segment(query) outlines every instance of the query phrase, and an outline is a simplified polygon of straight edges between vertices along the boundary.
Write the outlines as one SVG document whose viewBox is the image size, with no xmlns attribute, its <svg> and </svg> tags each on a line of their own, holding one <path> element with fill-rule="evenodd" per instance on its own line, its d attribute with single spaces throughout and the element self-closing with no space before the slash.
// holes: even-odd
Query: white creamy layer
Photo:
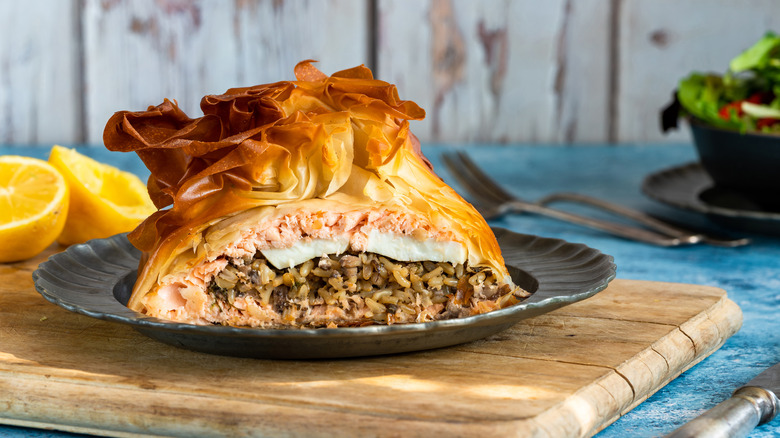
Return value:
<svg viewBox="0 0 780 438">
<path fill-rule="evenodd" d="M 345 252 L 349 245 L 349 236 L 342 236 L 335 239 L 312 239 L 308 241 L 304 241 L 287 248 L 276 248 L 261 250 L 262 255 L 277 269 L 283 269 L 295 266 L 306 261 L 324 254 L 339 254 Z"/>
<path fill-rule="evenodd" d="M 400 261 L 424 261 L 465 263 L 467 257 L 466 248 L 458 242 L 446 241 L 418 240 L 414 237 L 372 230 L 368 235 L 365 251 L 379 254 Z M 260 251 L 271 264 L 278 269 L 288 268 L 324 254 L 339 254 L 345 252 L 349 245 L 349 239 L 346 235 L 335 239 L 315 239 L 300 242 L 288 248 L 280 248 L 268 249 Z"/>
<path fill-rule="evenodd" d="M 466 248 L 458 242 L 448 241 L 419 240 L 413 237 L 391 233 L 383 233 L 373 229 L 368 235 L 368 240 L 366 251 L 376 253 L 400 261 L 427 261 L 461 263 L 465 263 L 467 256 Z"/>
</svg>

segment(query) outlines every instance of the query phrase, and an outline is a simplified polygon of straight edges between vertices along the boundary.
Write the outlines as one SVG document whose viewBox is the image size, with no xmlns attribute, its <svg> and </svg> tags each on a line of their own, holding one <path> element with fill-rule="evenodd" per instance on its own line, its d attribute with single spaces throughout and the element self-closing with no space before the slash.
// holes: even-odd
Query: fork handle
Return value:
<svg viewBox="0 0 780 438">
<path fill-rule="evenodd" d="M 604 210 L 633 220 L 660 232 L 672 237 L 683 238 L 689 238 L 692 236 L 698 236 L 701 242 L 713 245 L 731 247 L 744 245 L 750 242 L 746 239 L 724 239 L 697 233 L 693 233 L 652 217 L 644 213 L 616 204 L 596 198 L 581 194 L 564 192 L 562 193 L 554 193 L 536 201 L 537 204 L 545 206 L 557 201 L 565 201 L 579 203 L 603 209 Z"/>
<path fill-rule="evenodd" d="M 745 386 L 736 390 L 732 396 L 676 430 L 665 438 L 673 438 L 716 437 L 731 438 L 748 436 L 755 427 L 770 421 L 775 417 L 779 408 L 777 398 L 774 393 L 764 388 L 752 386 Z"/>
<path fill-rule="evenodd" d="M 695 235 L 676 237 L 671 237 L 651 231 L 639 228 L 626 226 L 618 223 L 587 217 L 540 205 L 521 201 L 510 201 L 502 204 L 500 214 L 509 212 L 510 210 L 520 212 L 529 212 L 560 220 L 585 226 L 610 233 L 625 238 L 666 247 L 698 243 L 699 237 Z"/>
</svg>

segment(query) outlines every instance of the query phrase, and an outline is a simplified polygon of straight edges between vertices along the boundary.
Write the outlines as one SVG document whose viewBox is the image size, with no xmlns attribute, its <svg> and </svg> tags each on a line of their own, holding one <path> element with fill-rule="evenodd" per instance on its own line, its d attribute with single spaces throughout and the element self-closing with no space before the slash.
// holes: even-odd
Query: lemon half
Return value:
<svg viewBox="0 0 780 438">
<path fill-rule="evenodd" d="M 35 256 L 53 243 L 63 229 L 65 224 L 69 205 L 68 186 L 60 172 L 45 161 L 29 157 L 13 156 L 0 156 L 0 262 L 20 261 Z"/>
<path fill-rule="evenodd" d="M 57 241 L 64 245 L 84 242 L 91 239 L 109 237 L 115 234 L 131 231 L 143 220 L 157 210 L 149 197 L 145 184 L 134 174 L 120 170 L 115 167 L 102 163 L 79 153 L 75 150 L 56 145 L 51 150 L 49 162 L 61 172 L 70 188 L 70 210 L 63 230 Z"/>
</svg>

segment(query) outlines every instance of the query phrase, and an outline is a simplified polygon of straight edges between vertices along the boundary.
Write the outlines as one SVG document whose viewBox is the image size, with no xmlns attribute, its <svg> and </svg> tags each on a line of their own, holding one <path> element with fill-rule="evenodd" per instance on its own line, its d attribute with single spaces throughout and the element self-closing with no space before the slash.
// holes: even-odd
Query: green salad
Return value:
<svg viewBox="0 0 780 438">
<path fill-rule="evenodd" d="M 713 126 L 745 132 L 757 132 L 780 133 L 780 36 L 769 32 L 753 46 L 731 60 L 728 71 L 723 75 L 694 72 L 680 81 L 676 94 L 676 98 L 681 106 L 680 114 L 691 116 Z"/>
</svg>

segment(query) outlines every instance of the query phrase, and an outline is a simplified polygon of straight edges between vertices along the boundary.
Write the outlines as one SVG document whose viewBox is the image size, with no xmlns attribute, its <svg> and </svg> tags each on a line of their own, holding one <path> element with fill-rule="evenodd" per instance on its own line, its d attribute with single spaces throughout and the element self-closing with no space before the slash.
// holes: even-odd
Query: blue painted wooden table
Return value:
<svg viewBox="0 0 780 438">
<path fill-rule="evenodd" d="M 742 309 L 744 318 L 743 328 L 719 350 L 663 388 L 650 398 L 600 433 L 598 437 L 657 436 L 665 434 L 726 398 L 737 388 L 780 359 L 780 319 L 775 314 L 780 308 L 780 238 L 724 230 L 702 215 L 669 207 L 649 199 L 640 193 L 641 182 L 647 174 L 694 160 L 695 154 L 692 145 L 555 146 L 514 145 L 460 148 L 469 151 L 477 162 L 516 194 L 528 199 L 535 199 L 556 191 L 572 191 L 612 200 L 672 220 L 682 222 L 701 229 L 740 236 L 747 235 L 754 240 L 750 246 L 739 248 L 722 248 L 702 245 L 674 248 L 662 248 L 625 240 L 577 226 L 531 215 L 513 215 L 490 223 L 516 231 L 584 243 L 615 257 L 619 278 L 701 284 L 723 288 Z M 145 178 L 149 175 L 135 155 L 108 152 L 101 147 L 78 149 L 83 153 L 134 172 Z M 0 426 L 0 436 L 17 437 L 58 437 L 78 435 L 50 431 Z M 441 152 L 456 149 L 445 145 L 425 145 L 424 151 L 443 178 L 458 188 L 439 160 Z M 48 148 L 0 147 L 0 154 L 18 154 L 47 158 Z M 750 437 L 780 437 L 780 418 L 757 428 Z"/>
</svg>

